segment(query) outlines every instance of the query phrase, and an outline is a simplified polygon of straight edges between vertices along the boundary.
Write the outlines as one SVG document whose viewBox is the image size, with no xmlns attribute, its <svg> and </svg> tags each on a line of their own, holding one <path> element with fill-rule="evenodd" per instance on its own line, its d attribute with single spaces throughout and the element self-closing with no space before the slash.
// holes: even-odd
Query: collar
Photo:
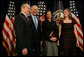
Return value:
<svg viewBox="0 0 84 57">
<path fill-rule="evenodd" d="M 27 17 L 27 15 L 25 13 L 21 12 L 23 14 Z"/>
</svg>

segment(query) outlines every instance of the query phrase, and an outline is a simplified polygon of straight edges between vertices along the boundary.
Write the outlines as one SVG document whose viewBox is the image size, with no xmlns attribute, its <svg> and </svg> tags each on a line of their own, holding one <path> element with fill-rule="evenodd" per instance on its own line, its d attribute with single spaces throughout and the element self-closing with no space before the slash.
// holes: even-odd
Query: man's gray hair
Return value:
<svg viewBox="0 0 84 57">
<path fill-rule="evenodd" d="M 38 9 L 38 6 L 34 5 L 33 6 L 32 4 L 31 9 L 34 7 L 37 7 Z"/>
<path fill-rule="evenodd" d="M 21 10 L 25 7 L 29 5 L 28 3 L 25 3 L 21 5 Z"/>
</svg>

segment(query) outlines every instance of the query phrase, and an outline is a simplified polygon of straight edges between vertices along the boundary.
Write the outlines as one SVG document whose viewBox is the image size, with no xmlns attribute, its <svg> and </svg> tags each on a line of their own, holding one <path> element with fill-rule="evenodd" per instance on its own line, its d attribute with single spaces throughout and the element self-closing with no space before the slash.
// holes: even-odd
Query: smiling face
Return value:
<svg viewBox="0 0 84 57">
<path fill-rule="evenodd" d="M 67 17 L 69 16 L 69 12 L 66 10 L 64 10 L 64 16 Z"/>
<path fill-rule="evenodd" d="M 38 13 L 38 7 L 34 5 L 33 7 L 32 5 L 31 12 L 35 17 Z"/>
<path fill-rule="evenodd" d="M 64 15 L 65 19 L 67 17 L 70 19 L 72 19 L 72 15 L 70 10 L 69 9 L 65 9 L 64 11 Z"/>
<path fill-rule="evenodd" d="M 47 19 L 52 19 L 52 14 L 49 10 L 47 13 Z"/>
</svg>

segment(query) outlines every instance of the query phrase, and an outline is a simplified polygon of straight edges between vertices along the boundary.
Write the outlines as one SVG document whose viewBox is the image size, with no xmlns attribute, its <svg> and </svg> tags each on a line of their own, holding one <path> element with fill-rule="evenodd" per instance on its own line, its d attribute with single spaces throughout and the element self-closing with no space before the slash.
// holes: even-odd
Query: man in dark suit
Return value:
<svg viewBox="0 0 84 57">
<path fill-rule="evenodd" d="M 29 20 L 28 15 L 29 17 L 30 9 L 30 4 L 29 6 L 26 2 L 25 4 L 22 4 L 21 9 L 21 13 L 17 16 L 15 18 L 15 24 L 14 22 L 15 27 L 16 41 L 16 47 L 17 55 L 20 56 L 25 56 L 26 55 L 31 56 L 32 46 L 33 38 L 32 40 L 33 36 L 32 38 L 32 32 Z"/>
<path fill-rule="evenodd" d="M 37 18 L 36 16 L 38 13 L 38 7 L 35 5 L 34 4 L 31 8 L 31 15 L 29 17 L 31 23 L 31 27 L 33 28 L 31 28 L 33 32 L 32 37 L 33 35 L 33 54 L 31 55 L 35 56 L 39 56 L 40 54 L 40 47 L 41 35 L 41 29 L 40 22 Z"/>
</svg>

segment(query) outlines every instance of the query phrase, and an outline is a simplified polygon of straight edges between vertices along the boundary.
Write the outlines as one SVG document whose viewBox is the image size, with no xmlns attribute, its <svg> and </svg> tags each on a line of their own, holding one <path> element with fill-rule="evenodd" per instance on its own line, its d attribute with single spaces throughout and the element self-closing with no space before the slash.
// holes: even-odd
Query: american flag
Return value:
<svg viewBox="0 0 84 57">
<path fill-rule="evenodd" d="M 77 23 L 76 28 L 77 26 L 77 31 L 79 42 L 79 47 L 83 52 L 83 33 L 82 28 L 79 17 L 77 8 L 76 7 L 75 1 L 70 1 L 70 8 L 72 12 L 72 16 L 76 22 Z"/>
<path fill-rule="evenodd" d="M 37 7 L 38 5 L 38 17 L 42 16 L 45 12 L 46 10 L 46 6 L 44 1 L 39 1 Z"/>
<path fill-rule="evenodd" d="M 47 9 L 46 8 L 45 2 L 43 1 L 39 1 L 37 7 L 38 5 L 38 11 L 39 9 L 37 17 L 39 17 L 41 21 L 41 25 L 43 20 L 44 22 L 45 20 L 45 13 Z"/>
<path fill-rule="evenodd" d="M 3 45 L 6 49 L 8 53 L 8 56 L 15 55 L 15 54 L 16 40 L 14 30 L 14 23 L 15 9 L 15 5 L 14 1 L 9 1 L 9 5 L 8 12 L 6 15 L 5 20 L 3 27 L 2 33 L 3 37 Z"/>
</svg>

